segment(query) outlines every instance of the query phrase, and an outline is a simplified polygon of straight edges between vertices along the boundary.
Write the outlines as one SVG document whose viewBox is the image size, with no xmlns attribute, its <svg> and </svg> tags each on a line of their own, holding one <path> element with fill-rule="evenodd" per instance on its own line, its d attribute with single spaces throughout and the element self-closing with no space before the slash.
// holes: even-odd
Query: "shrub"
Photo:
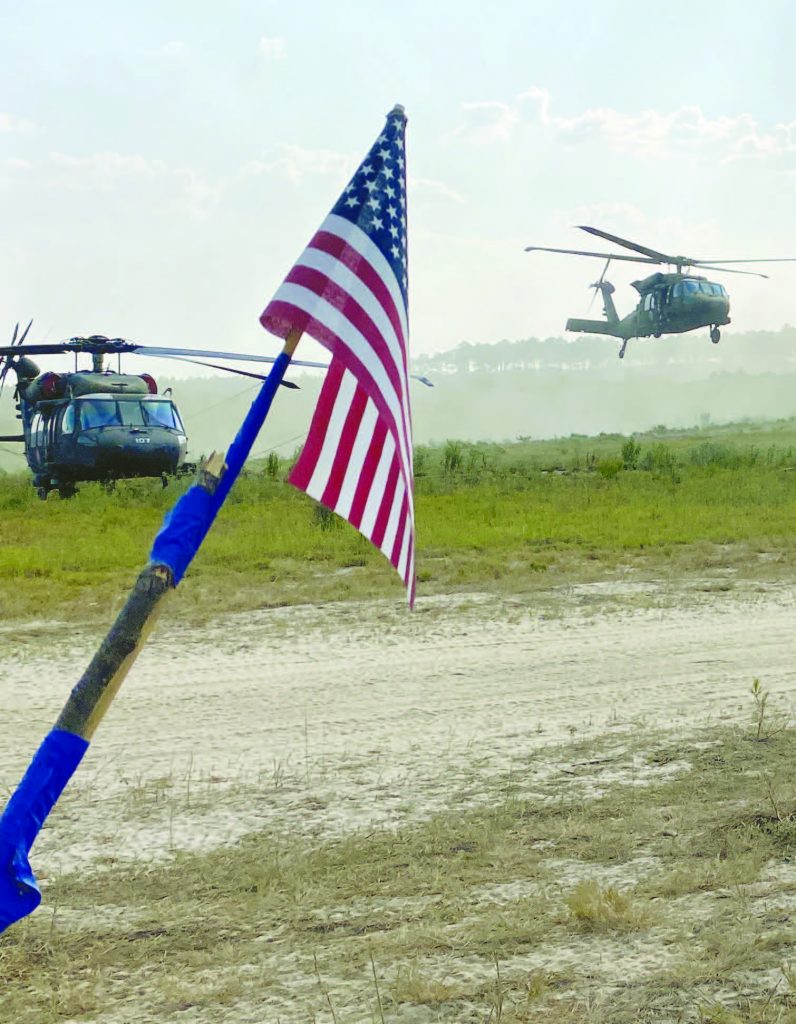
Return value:
<svg viewBox="0 0 796 1024">
<path fill-rule="evenodd" d="M 446 474 L 453 475 L 461 469 L 463 460 L 463 453 L 464 449 L 462 443 L 454 440 L 450 440 L 446 442 L 443 452 L 443 469 Z"/>
<path fill-rule="evenodd" d="M 652 472 L 668 472 L 673 473 L 676 464 L 676 460 L 674 454 L 668 446 L 662 443 L 656 443 L 650 447 L 639 464 L 642 469 Z"/>
<path fill-rule="evenodd" d="M 637 468 L 641 450 L 641 446 L 631 437 L 626 440 L 622 446 L 621 453 L 622 466 L 626 470 L 633 470 Z"/>
<path fill-rule="evenodd" d="M 325 531 L 329 531 L 337 529 L 341 526 L 342 520 L 331 510 L 317 502 L 314 507 L 313 518 L 313 523 L 321 529 Z"/>
<path fill-rule="evenodd" d="M 602 478 L 611 479 L 617 476 L 619 472 L 623 469 L 623 463 L 621 459 L 613 458 L 615 459 L 604 459 L 600 460 L 597 466 L 597 471 Z"/>
</svg>

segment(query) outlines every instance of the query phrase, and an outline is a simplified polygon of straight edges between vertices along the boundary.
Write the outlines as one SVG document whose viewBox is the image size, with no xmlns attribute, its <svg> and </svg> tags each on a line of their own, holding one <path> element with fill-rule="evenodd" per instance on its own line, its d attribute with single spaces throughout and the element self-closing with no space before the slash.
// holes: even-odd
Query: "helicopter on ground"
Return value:
<svg viewBox="0 0 796 1024">
<path fill-rule="evenodd" d="M 159 395 L 156 381 L 148 372 L 137 375 L 106 369 L 105 356 L 131 354 L 180 360 L 261 380 L 263 375 L 207 361 L 213 359 L 273 364 L 273 357 L 236 353 L 147 346 L 119 338 L 111 339 L 98 334 L 57 343 L 23 344 L 33 321 L 20 336 L 17 323 L 9 346 L 0 347 L 0 396 L 10 369 L 17 376 L 14 397 L 22 433 L 0 436 L 0 442 L 21 442 L 39 497 L 44 500 L 53 489 L 64 499 L 74 496 L 77 482 L 98 480 L 110 483 L 129 477 L 159 477 L 165 486 L 171 476 L 191 469 L 186 463 L 187 437 L 183 422 L 169 390 Z M 76 370 L 68 373 L 42 372 L 30 356 L 74 353 Z M 291 366 L 325 369 L 328 364 L 292 359 Z M 77 369 L 80 354 L 91 355 L 91 369 Z M 295 389 L 297 384 L 283 380 L 282 385 Z M 431 386 L 426 377 L 411 375 Z"/>
<path fill-rule="evenodd" d="M 729 310 L 730 306 L 729 295 L 723 285 L 683 272 L 684 268 L 696 267 L 728 273 L 741 273 L 765 278 L 769 276 L 758 272 L 726 268 L 723 264 L 774 262 L 793 262 L 794 258 L 724 260 L 720 259 L 703 260 L 669 255 L 592 227 L 579 225 L 579 229 L 635 252 L 637 256 L 535 246 L 527 246 L 525 251 L 544 251 L 601 258 L 607 261 L 599 280 L 591 287 L 600 291 L 603 302 L 605 320 L 569 318 L 565 330 L 613 336 L 623 340 L 618 356 L 623 359 L 629 339 L 681 333 L 709 326 L 711 341 L 717 345 L 721 336 L 720 327 L 730 323 Z M 604 278 L 612 260 L 662 265 L 676 268 L 675 272 L 656 272 L 631 284 L 641 296 L 636 308 L 624 318 L 619 318 L 612 296 L 616 288 Z"/>
</svg>

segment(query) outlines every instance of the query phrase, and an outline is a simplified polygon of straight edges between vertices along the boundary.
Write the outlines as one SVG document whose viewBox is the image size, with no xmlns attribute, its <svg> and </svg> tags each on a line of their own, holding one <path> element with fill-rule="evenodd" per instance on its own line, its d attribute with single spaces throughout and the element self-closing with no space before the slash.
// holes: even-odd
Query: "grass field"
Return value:
<svg viewBox="0 0 796 1024">
<path fill-rule="evenodd" d="M 443 810 L 397 824 L 312 839 L 271 824 L 237 842 L 192 852 L 176 848 L 165 862 L 89 856 L 84 869 L 45 876 L 45 906 L 0 938 L 0 1020 L 39 1024 L 185 1021 L 217 1024 L 271 1021 L 515 1024 L 519 1022 L 796 1024 L 796 786 L 793 773 L 796 732 L 785 709 L 758 684 L 745 694 L 744 722 L 682 733 L 637 729 L 564 746 L 519 750 L 511 772 L 483 773 L 476 744 L 469 779 L 456 779 Z M 796 422 L 684 432 L 486 445 L 448 444 L 416 450 L 419 595 L 472 590 L 542 595 L 567 584 L 611 578 L 703 577 L 717 572 L 758 581 L 792 580 L 796 559 Z M 230 499 L 167 614 L 195 624 L 224 612 L 279 605 L 386 596 L 401 601 L 400 587 L 384 562 L 354 532 L 283 483 L 286 462 L 252 467 Z M 131 481 L 112 493 L 86 485 L 74 500 L 39 502 L 25 477 L 0 478 L 0 612 L 7 623 L 60 619 L 92 627 L 111 618 L 144 561 L 158 524 L 179 491 Z M 112 805 L 119 827 L 141 828 L 187 808 L 222 809 L 223 789 L 166 777 L 133 783 Z M 321 800 L 309 768 L 304 776 L 263 780 L 242 796 L 268 802 L 268 786 L 288 787 L 292 810 L 311 816 Z M 58 811 L 64 821 L 94 797 L 90 781 L 68 792 Z"/>
<path fill-rule="evenodd" d="M 793 526 L 796 509 L 796 423 L 789 421 L 755 427 L 748 425 L 674 433 L 663 430 L 632 439 L 614 436 L 496 445 L 471 445 L 453 441 L 416 450 L 419 595 L 476 587 L 509 590 L 544 589 L 572 578 L 594 579 L 611 572 L 686 572 L 730 564 L 740 571 L 772 575 L 787 569 L 794 560 Z M 275 460 L 253 466 L 235 489 L 182 586 L 178 614 L 191 620 L 252 607 L 398 594 L 398 584 L 380 556 L 351 529 L 282 482 L 289 464 Z M 26 475 L 0 477 L 0 615 L 4 619 L 56 618 L 83 621 L 106 620 L 145 562 L 160 521 L 186 482 L 162 490 L 150 481 L 127 481 L 108 494 L 98 485 L 84 485 L 75 499 L 38 501 Z"/>
</svg>

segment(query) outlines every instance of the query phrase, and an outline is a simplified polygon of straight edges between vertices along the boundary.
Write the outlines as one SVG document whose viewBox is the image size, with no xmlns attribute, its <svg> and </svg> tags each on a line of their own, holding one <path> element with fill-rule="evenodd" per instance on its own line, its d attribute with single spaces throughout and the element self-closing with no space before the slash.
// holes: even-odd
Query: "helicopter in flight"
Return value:
<svg viewBox="0 0 796 1024">
<path fill-rule="evenodd" d="M 694 259 L 689 257 L 669 255 L 590 226 L 578 225 L 579 229 L 635 252 L 634 256 L 621 253 L 606 253 L 535 246 L 527 246 L 525 251 L 543 251 L 600 258 L 607 260 L 602 274 L 592 287 L 601 293 L 605 320 L 569 318 L 565 330 L 612 336 L 622 340 L 618 358 L 624 358 L 629 339 L 681 333 L 709 326 L 711 341 L 717 345 L 721 336 L 720 328 L 730 323 L 729 311 L 730 305 L 729 294 L 723 285 L 684 272 L 684 268 L 700 268 L 728 273 L 738 273 L 767 278 L 765 274 L 754 271 L 727 268 L 724 264 L 776 262 L 793 262 L 795 258 L 757 259 Z M 614 260 L 676 267 L 674 272 L 656 272 L 631 284 L 640 295 L 636 308 L 625 317 L 619 318 L 612 296 L 616 288 L 604 278 L 610 264 Z"/>
<path fill-rule="evenodd" d="M 165 487 L 169 477 L 186 470 L 187 436 L 183 422 L 169 390 L 159 395 L 156 381 L 149 373 L 133 374 L 121 373 L 120 356 L 130 354 L 179 360 L 262 380 L 261 374 L 208 361 L 218 359 L 258 363 L 274 363 L 273 357 L 237 353 L 150 346 L 100 335 L 73 338 L 65 342 L 24 344 L 32 321 L 20 336 L 17 323 L 9 346 L 0 347 L 0 396 L 9 371 L 14 371 L 16 416 L 21 422 L 21 433 L 0 436 L 0 442 L 21 442 L 38 496 L 45 501 L 50 491 L 57 490 L 61 498 L 72 498 L 80 481 L 108 481 L 134 477 L 160 477 Z M 75 370 L 67 373 L 43 372 L 30 356 L 50 355 L 74 353 Z M 325 369 L 328 364 L 292 359 L 291 366 Z M 116 373 L 105 366 L 105 357 L 119 356 L 119 368 Z M 91 368 L 78 369 L 78 356 L 91 355 Z M 283 380 L 281 385 L 295 389 L 297 384 Z M 412 374 L 414 378 L 430 386 L 428 379 Z"/>
</svg>

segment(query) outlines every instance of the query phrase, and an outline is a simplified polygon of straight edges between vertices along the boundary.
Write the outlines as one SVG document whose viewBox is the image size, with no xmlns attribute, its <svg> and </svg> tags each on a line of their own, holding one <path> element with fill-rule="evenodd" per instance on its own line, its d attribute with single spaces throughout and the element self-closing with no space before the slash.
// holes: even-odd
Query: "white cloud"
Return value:
<svg viewBox="0 0 796 1024">
<path fill-rule="evenodd" d="M 158 52 L 160 55 L 168 57 L 177 56 L 181 56 L 185 54 L 187 49 L 185 42 L 181 40 L 171 40 L 162 46 Z"/>
<path fill-rule="evenodd" d="M 63 173 L 62 181 L 73 186 L 88 186 L 110 191 L 125 180 L 136 179 L 152 180 L 164 174 L 165 165 L 157 161 L 149 161 L 139 155 L 129 155 L 105 151 L 79 157 L 57 152 L 52 153 L 50 157 L 51 163 Z"/>
<path fill-rule="evenodd" d="M 286 44 L 283 37 L 274 37 L 262 36 L 259 41 L 258 48 L 259 53 L 264 56 L 267 60 L 282 60 L 286 55 Z"/>
<path fill-rule="evenodd" d="M 455 133 L 478 145 L 514 137 L 522 126 L 536 125 L 555 135 L 559 141 L 577 145 L 599 138 L 618 151 L 645 157 L 684 153 L 727 162 L 751 158 L 762 159 L 796 152 L 796 121 L 764 127 L 750 114 L 707 116 L 699 106 L 687 104 L 670 111 L 648 110 L 631 114 L 608 107 L 588 108 L 570 117 L 555 115 L 549 91 L 534 86 L 518 96 L 513 103 L 486 101 L 462 105 L 462 122 Z"/>
<path fill-rule="evenodd" d="M 357 165 L 357 159 L 350 155 L 322 149 L 310 149 L 288 144 L 280 144 L 275 147 L 276 155 L 272 158 L 259 161 L 249 161 L 244 168 L 244 176 L 252 176 L 280 172 L 292 182 L 296 182 L 310 175 L 333 176 L 339 178 L 350 177 Z"/>
<path fill-rule="evenodd" d="M 50 166 L 58 171 L 55 186 L 78 190 L 90 189 L 106 192 L 113 192 L 125 189 L 145 188 L 157 191 L 162 197 L 175 196 L 186 202 L 191 213 L 202 215 L 208 207 L 219 200 L 223 191 L 223 184 L 210 182 L 192 168 L 171 166 L 160 160 L 149 160 L 143 156 L 104 151 L 82 156 L 75 156 L 57 152 L 50 154 Z"/>
<path fill-rule="evenodd" d="M 519 110 L 506 103 L 495 101 L 483 101 L 463 104 L 463 122 L 454 133 L 478 144 L 488 144 L 498 140 L 506 140 L 511 136 L 519 121 Z"/>
<path fill-rule="evenodd" d="M 461 194 L 457 192 L 445 183 L 435 179 L 409 177 L 408 182 L 408 188 L 413 192 L 418 193 L 422 196 L 427 196 L 433 198 L 442 199 L 460 204 L 463 204 L 465 201 Z"/>
<path fill-rule="evenodd" d="M 33 134 L 36 130 L 36 126 L 31 122 L 24 119 L 17 118 L 7 113 L 0 112 L 0 134 Z"/>
<path fill-rule="evenodd" d="M 580 224 L 611 225 L 616 232 L 623 230 L 649 230 L 650 224 L 648 216 L 635 205 L 621 201 L 601 201 L 592 203 L 580 204 L 570 208 L 556 210 L 551 218 L 551 223 L 554 227 L 566 230 Z"/>
</svg>

